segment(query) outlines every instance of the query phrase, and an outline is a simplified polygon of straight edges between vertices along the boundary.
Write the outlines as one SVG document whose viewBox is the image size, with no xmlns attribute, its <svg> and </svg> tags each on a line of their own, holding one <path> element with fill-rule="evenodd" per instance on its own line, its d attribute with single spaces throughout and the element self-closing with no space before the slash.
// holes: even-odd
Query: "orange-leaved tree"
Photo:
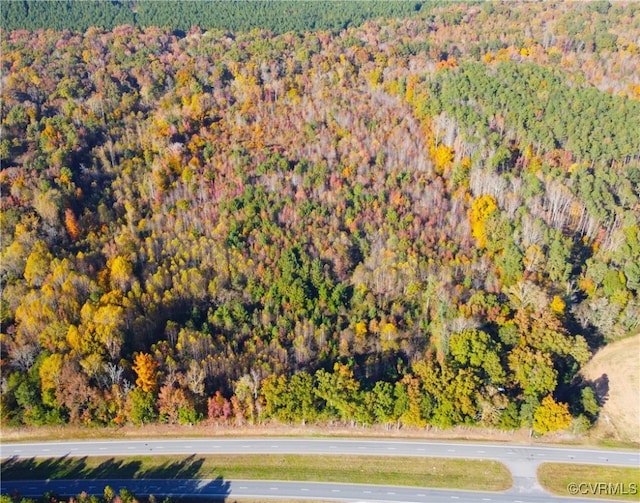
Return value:
<svg viewBox="0 0 640 503">
<path fill-rule="evenodd" d="M 135 356 L 135 360 L 132 368 L 138 376 L 135 384 L 145 392 L 151 392 L 155 390 L 157 385 L 157 371 L 158 363 L 154 360 L 153 356 L 147 353 L 139 353 Z"/>
</svg>

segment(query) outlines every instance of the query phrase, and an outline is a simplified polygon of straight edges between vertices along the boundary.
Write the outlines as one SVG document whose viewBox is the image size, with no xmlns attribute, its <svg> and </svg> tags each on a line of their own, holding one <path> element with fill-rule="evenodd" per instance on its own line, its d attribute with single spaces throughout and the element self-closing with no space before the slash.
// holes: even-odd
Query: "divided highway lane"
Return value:
<svg viewBox="0 0 640 503">
<path fill-rule="evenodd" d="M 10 493 L 16 490 L 23 496 L 40 496 L 48 490 L 61 494 L 78 494 L 82 491 L 92 494 L 102 494 L 106 484 L 118 491 L 123 486 L 140 497 L 151 494 L 174 497 L 186 496 L 203 498 L 249 498 L 314 499 L 374 503 L 378 502 L 395 503 L 535 503 L 591 503 L 595 501 L 575 498 L 569 499 L 542 494 L 534 494 L 521 496 L 510 493 L 489 493 L 388 486 L 374 486 L 349 484 L 267 481 L 179 480 L 93 480 L 89 481 L 43 481 L 3 482 L 2 493 Z"/>
<path fill-rule="evenodd" d="M 542 462 L 562 462 L 609 465 L 640 466 L 640 452 L 616 450 L 605 450 L 562 447 L 548 447 L 510 444 L 490 444 L 391 440 L 299 439 L 266 438 L 225 439 L 208 439 L 71 441 L 65 442 L 18 443 L 5 443 L 0 446 L 0 458 L 14 457 L 110 456 L 147 455 L 151 453 L 161 455 L 222 454 L 298 454 L 373 455 L 441 457 L 499 460 L 509 466 L 515 463 L 538 464 Z"/>
<path fill-rule="evenodd" d="M 0 445 L 0 458 L 8 458 L 106 456 L 240 454 L 297 454 L 370 455 L 440 457 L 496 460 L 506 464 L 513 477 L 513 487 L 505 493 L 485 493 L 445 490 L 299 482 L 251 481 L 225 481 L 225 488 L 210 481 L 167 481 L 119 481 L 135 493 L 163 495 L 194 494 L 211 497 L 224 489 L 229 496 L 296 498 L 367 502 L 380 501 L 412 503 L 425 501 L 455 503 L 474 502 L 523 503 L 575 502 L 581 500 L 552 497 L 538 485 L 536 471 L 541 462 L 555 462 L 631 466 L 640 466 L 640 452 L 505 444 L 492 445 L 486 444 L 398 440 L 296 439 L 283 438 L 241 439 L 207 439 L 78 441 L 31 443 L 13 443 Z M 47 490 L 75 494 L 74 481 L 34 482 L 7 482 L 2 484 L 3 494 L 17 488 L 22 495 L 41 494 Z M 104 487 L 105 481 L 89 481 Z"/>
</svg>

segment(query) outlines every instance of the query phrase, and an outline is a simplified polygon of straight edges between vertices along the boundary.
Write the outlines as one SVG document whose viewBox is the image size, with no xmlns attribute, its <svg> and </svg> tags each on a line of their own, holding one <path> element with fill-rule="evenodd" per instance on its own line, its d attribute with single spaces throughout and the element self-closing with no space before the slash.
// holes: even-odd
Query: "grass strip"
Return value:
<svg viewBox="0 0 640 503">
<path fill-rule="evenodd" d="M 512 484 L 511 474 L 504 465 L 496 461 L 413 457 L 310 455 L 229 455 L 201 456 L 193 455 L 180 458 L 173 456 L 57 458 L 43 459 L 9 459 L 2 463 L 1 474 L 2 480 L 83 479 L 179 479 L 196 478 L 213 479 L 219 477 L 227 479 L 306 481 L 375 484 L 491 491 L 507 490 Z"/>
<path fill-rule="evenodd" d="M 640 467 L 622 467 L 595 465 L 577 465 L 561 463 L 542 463 L 538 470 L 538 480 L 545 489 L 557 495 L 564 496 L 574 496 L 584 498 L 629 500 L 634 501 L 640 501 Z"/>
</svg>

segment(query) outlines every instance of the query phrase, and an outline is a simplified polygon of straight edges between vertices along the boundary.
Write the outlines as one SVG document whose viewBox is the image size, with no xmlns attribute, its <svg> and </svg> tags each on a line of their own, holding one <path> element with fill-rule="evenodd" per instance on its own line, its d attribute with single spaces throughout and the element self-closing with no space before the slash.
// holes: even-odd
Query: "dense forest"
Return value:
<svg viewBox="0 0 640 503">
<path fill-rule="evenodd" d="M 145 9 L 162 9 L 163 2 L 136 3 L 138 21 L 123 25 L 57 30 L 3 30 L 0 59 L 2 78 L 0 157 L 1 221 L 1 414 L 4 425 L 181 423 L 242 424 L 272 421 L 444 428 L 460 424 L 509 429 L 528 427 L 540 434 L 558 430 L 586 431 L 598 416 L 599 404 L 591 384 L 577 374 L 598 347 L 639 331 L 640 300 L 640 3 L 445 4 L 419 8 L 403 18 L 404 3 L 371 3 L 372 14 L 383 4 L 397 11 L 358 24 L 291 32 L 288 25 L 246 31 L 181 25 L 154 28 L 139 22 Z M 3 6 L 3 18 L 25 23 L 16 12 L 40 1 Z M 213 2 L 233 10 L 237 3 Z M 104 10 L 125 8 L 117 2 Z"/>
<path fill-rule="evenodd" d="M 361 24 L 368 19 L 379 17 L 409 17 L 422 10 L 437 6 L 441 1 L 336 0 L 328 2 L 313 0 L 206 0 L 184 1 L 131 0 L 126 2 L 97 0 L 9 0 L 0 13 L 4 28 L 9 30 L 24 29 L 85 30 L 92 26 L 110 29 L 120 25 L 129 25 L 142 28 L 155 26 L 165 28 L 177 33 L 188 31 L 193 25 L 205 29 L 221 29 L 235 31 L 246 31 L 258 28 L 281 34 L 289 31 L 338 30 Z"/>
</svg>

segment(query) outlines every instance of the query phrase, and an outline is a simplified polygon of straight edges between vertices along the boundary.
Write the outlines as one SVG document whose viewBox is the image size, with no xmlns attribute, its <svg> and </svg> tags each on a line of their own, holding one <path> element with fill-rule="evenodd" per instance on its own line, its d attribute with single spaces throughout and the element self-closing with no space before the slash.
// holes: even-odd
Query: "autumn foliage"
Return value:
<svg viewBox="0 0 640 503">
<path fill-rule="evenodd" d="M 137 374 L 136 385 L 145 392 L 149 392 L 154 391 L 157 385 L 157 369 L 158 365 L 151 355 L 146 353 L 138 353 L 135 357 L 132 368 L 135 372 Z"/>
<path fill-rule="evenodd" d="M 598 347 L 637 331 L 640 314 L 640 158 L 640 105 L 638 94 L 637 6 L 630 4 L 489 4 L 422 4 L 411 11 L 375 5 L 402 16 L 312 30 L 259 30 L 206 30 L 209 16 L 181 31 L 146 25 L 150 15 L 143 7 L 131 24 L 58 31 L 37 29 L 2 31 L 0 61 L 3 76 L 0 151 L 0 232 L 2 420 L 8 425 L 64 424 L 111 425 L 163 422 L 174 424 L 325 423 L 417 428 L 468 425 L 507 429 L 532 428 L 539 435 L 594 422 L 599 403 L 578 372 Z M 117 2 L 104 8 L 106 15 L 130 6 Z M 175 25 L 192 18 L 180 10 Z"/>
</svg>

